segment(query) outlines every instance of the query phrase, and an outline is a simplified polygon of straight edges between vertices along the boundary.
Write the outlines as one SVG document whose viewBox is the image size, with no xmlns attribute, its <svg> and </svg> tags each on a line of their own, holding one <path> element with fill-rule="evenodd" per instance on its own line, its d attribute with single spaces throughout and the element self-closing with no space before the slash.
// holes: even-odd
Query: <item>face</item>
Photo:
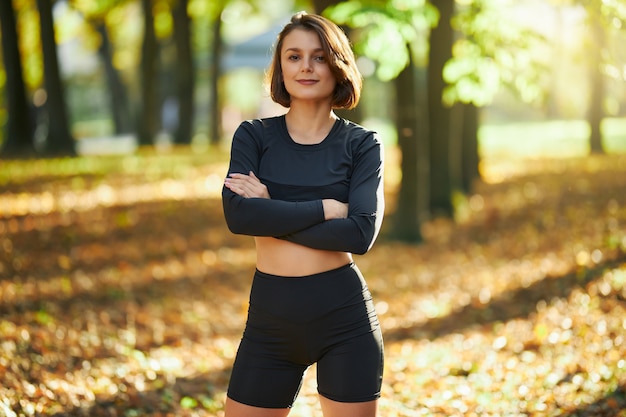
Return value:
<svg viewBox="0 0 626 417">
<path fill-rule="evenodd" d="M 291 104 L 299 100 L 332 101 L 332 96 L 336 85 L 336 81 L 326 60 L 319 37 L 316 32 L 294 28 L 283 40 L 281 51 L 281 66 L 284 85 L 291 98 Z"/>
</svg>

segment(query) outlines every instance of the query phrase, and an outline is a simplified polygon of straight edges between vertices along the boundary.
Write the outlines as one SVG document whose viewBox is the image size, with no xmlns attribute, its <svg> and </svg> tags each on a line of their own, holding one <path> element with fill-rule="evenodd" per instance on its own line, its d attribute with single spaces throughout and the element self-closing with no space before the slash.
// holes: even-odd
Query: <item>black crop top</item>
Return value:
<svg viewBox="0 0 626 417">
<path fill-rule="evenodd" d="M 248 174 L 251 170 L 268 189 L 271 198 L 243 198 L 224 186 L 222 192 L 223 208 L 227 224 L 232 233 L 256 236 L 271 236 L 317 249 L 363 254 L 370 249 L 379 232 L 384 212 L 383 181 L 383 146 L 377 134 L 345 119 L 338 119 L 325 139 L 318 144 L 306 145 L 295 143 L 288 134 L 284 115 L 242 122 L 233 136 L 229 173 L 239 173 Z M 345 219 L 324 220 L 322 199 L 333 199 L 349 204 L 348 215 Z"/>
</svg>

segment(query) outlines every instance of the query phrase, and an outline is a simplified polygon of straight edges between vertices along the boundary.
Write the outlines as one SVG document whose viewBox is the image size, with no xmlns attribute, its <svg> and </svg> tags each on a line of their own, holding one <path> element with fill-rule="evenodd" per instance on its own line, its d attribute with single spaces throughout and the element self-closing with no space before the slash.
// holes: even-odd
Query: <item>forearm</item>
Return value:
<svg viewBox="0 0 626 417">
<path fill-rule="evenodd" d="M 364 254 L 371 248 L 379 232 L 382 220 L 374 216 L 363 216 L 356 218 L 336 219 L 323 222 L 302 230 L 282 236 L 279 238 L 295 243 L 316 249 L 345 252 L 349 252 L 355 254 Z"/>
<path fill-rule="evenodd" d="M 224 187 L 222 195 L 224 214 L 229 230 L 234 233 L 255 236 L 280 236 L 297 232 L 320 223 L 324 221 L 324 212 L 321 200 L 302 202 L 292 202 L 262 198 L 243 198 Z"/>
</svg>

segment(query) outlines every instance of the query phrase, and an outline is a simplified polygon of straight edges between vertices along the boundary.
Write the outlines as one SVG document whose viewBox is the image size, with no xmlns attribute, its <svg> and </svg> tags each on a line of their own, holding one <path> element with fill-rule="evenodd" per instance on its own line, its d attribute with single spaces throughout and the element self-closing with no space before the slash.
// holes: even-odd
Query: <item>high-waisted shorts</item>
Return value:
<svg viewBox="0 0 626 417">
<path fill-rule="evenodd" d="M 361 273 L 353 263 L 337 269 L 304 277 L 282 277 L 256 271 L 251 290 L 247 323 L 234 363 L 227 397 L 244 404 L 267 408 L 290 408 L 299 392 L 305 370 L 312 364 L 317 363 L 317 381 L 319 395 L 340 402 L 364 402 L 380 398 L 383 369 L 383 345 L 381 331 L 371 296 Z"/>
</svg>

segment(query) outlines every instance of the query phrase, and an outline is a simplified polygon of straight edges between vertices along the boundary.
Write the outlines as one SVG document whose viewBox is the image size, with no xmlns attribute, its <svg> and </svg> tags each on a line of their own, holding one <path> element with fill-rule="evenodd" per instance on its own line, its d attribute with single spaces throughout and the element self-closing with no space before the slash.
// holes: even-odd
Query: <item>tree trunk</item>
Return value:
<svg viewBox="0 0 626 417">
<path fill-rule="evenodd" d="M 555 21 L 553 30 L 554 35 L 549 38 L 550 57 L 548 74 L 550 78 L 547 89 L 547 93 L 545 107 L 547 120 L 563 118 L 563 113 L 559 104 L 561 100 L 561 92 L 564 91 L 569 80 L 562 76 L 565 70 L 567 53 L 563 47 L 565 40 L 567 36 L 564 23 L 565 10 L 571 7 L 561 4 L 553 4 Z"/>
<path fill-rule="evenodd" d="M 105 21 L 93 24 L 101 37 L 101 44 L 98 51 L 101 57 L 104 66 L 107 83 L 109 88 L 111 112 L 114 123 L 115 133 L 118 134 L 128 133 L 132 131 L 132 127 L 130 109 L 127 91 L 125 86 L 112 62 L 112 49 Z"/>
<path fill-rule="evenodd" d="M 153 145 L 157 133 L 160 127 L 159 124 L 160 117 L 159 113 L 158 74 L 158 49 L 156 35 L 154 29 L 154 20 L 152 6 L 152 0 L 141 0 L 144 19 L 144 33 L 141 54 L 141 98 L 139 116 L 139 125 L 138 132 L 140 145 Z"/>
<path fill-rule="evenodd" d="M 443 68 L 445 64 L 452 56 L 453 32 L 450 21 L 454 11 L 454 0 L 433 0 L 432 4 L 436 6 L 440 12 L 439 23 L 431 32 L 430 39 L 428 70 L 428 100 L 430 143 L 430 210 L 432 215 L 439 216 L 451 217 L 453 213 L 452 198 L 452 185 L 450 160 L 451 152 L 460 150 L 450 148 L 450 134 L 451 110 L 442 104 L 442 95 L 445 85 L 443 77 Z"/>
<path fill-rule="evenodd" d="M 462 188 L 464 193 L 470 193 L 473 188 L 474 182 L 480 178 L 479 167 L 480 161 L 478 143 L 478 131 L 479 123 L 478 119 L 479 111 L 475 105 L 471 104 L 462 104 L 463 113 L 462 134 Z"/>
<path fill-rule="evenodd" d="M 392 221 L 391 239 L 414 243 L 422 242 L 421 224 L 428 219 L 429 180 L 428 139 L 426 117 L 424 113 L 424 100 L 417 85 L 416 70 L 411 61 L 394 81 L 396 96 L 395 110 L 396 116 L 395 122 L 398 135 L 398 145 L 402 154 L 401 165 L 402 176 L 396 208 Z"/>
<path fill-rule="evenodd" d="M 210 67 L 212 84 L 210 91 L 209 104 L 209 140 L 211 144 L 215 145 L 221 142 L 222 136 L 221 109 L 222 107 L 219 92 L 220 90 L 219 85 L 222 73 L 220 63 L 223 49 L 222 47 L 221 26 L 222 28 L 221 12 L 223 9 L 221 5 L 213 21 L 212 40 L 212 49 L 213 53 Z"/>
<path fill-rule="evenodd" d="M 463 149 L 464 107 L 463 103 L 456 103 L 449 109 L 448 130 L 448 149 L 449 181 L 452 201 L 454 193 L 462 192 L 463 188 Z"/>
<path fill-rule="evenodd" d="M 6 132 L 0 153 L 4 156 L 10 157 L 34 154 L 33 135 L 33 126 L 34 120 L 30 119 L 31 113 L 26 96 L 26 91 L 23 76 L 21 59 L 19 49 L 15 15 L 11 0 L 2 0 L 0 4 L 0 19 L 3 57 L 6 76 L 6 82 L 5 86 L 7 99 L 8 118 Z"/>
<path fill-rule="evenodd" d="M 45 108 L 48 115 L 48 130 L 43 153 L 50 156 L 57 155 L 76 155 L 74 140 L 69 129 L 67 111 L 59 69 L 55 37 L 51 0 L 36 0 L 40 18 L 40 31 L 44 65 L 44 78 L 47 97 Z"/>
<path fill-rule="evenodd" d="M 591 55 L 588 60 L 590 67 L 590 98 L 587 118 L 590 128 L 590 153 L 601 154 L 605 152 L 602 142 L 601 123 L 604 116 L 603 103 L 605 97 L 604 84 L 604 77 L 602 73 L 602 64 L 603 66 L 602 52 L 606 46 L 604 30 L 600 18 L 599 11 L 588 9 L 590 14 L 590 19 L 591 31 L 593 43 L 590 49 Z"/>
<path fill-rule="evenodd" d="M 194 77 L 193 58 L 191 42 L 190 19 L 187 12 L 188 0 L 179 0 L 173 9 L 174 29 L 174 38 L 176 47 L 177 59 L 176 71 L 178 106 L 178 127 L 174 139 L 175 143 L 180 144 L 191 144 L 193 132 L 194 106 Z"/>
</svg>

